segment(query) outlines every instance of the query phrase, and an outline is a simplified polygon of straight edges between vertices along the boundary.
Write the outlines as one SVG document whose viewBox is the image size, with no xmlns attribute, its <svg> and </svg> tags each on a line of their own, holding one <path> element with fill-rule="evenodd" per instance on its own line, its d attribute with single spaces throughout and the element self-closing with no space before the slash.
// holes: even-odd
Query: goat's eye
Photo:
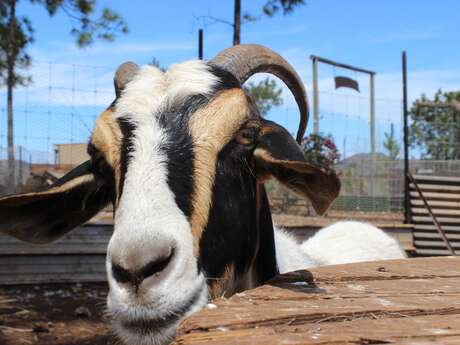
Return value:
<svg viewBox="0 0 460 345">
<path fill-rule="evenodd" d="M 257 140 L 258 132 L 253 126 L 252 128 L 245 128 L 239 131 L 236 136 L 236 140 L 239 144 L 247 146 L 254 146 Z"/>
</svg>

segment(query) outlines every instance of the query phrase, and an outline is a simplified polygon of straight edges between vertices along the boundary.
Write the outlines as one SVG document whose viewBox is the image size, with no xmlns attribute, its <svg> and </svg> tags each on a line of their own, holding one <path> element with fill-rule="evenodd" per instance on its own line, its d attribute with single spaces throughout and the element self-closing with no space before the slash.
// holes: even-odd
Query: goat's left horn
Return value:
<svg viewBox="0 0 460 345">
<path fill-rule="evenodd" d="M 114 77 L 114 82 L 116 97 L 119 97 L 121 92 L 130 81 L 132 80 L 139 69 L 138 65 L 130 61 L 129 61 L 122 64 L 118 67 Z"/>
<path fill-rule="evenodd" d="M 232 74 L 242 84 L 250 77 L 256 73 L 270 73 L 281 79 L 288 87 L 294 96 L 300 111 L 300 121 L 296 139 L 300 145 L 308 123 L 309 112 L 307 96 L 302 82 L 299 76 L 290 64 L 279 55 L 270 49 L 263 46 L 250 44 L 252 45 L 239 45 L 226 49 L 220 53 L 209 62 L 209 65 L 218 67 Z"/>
</svg>

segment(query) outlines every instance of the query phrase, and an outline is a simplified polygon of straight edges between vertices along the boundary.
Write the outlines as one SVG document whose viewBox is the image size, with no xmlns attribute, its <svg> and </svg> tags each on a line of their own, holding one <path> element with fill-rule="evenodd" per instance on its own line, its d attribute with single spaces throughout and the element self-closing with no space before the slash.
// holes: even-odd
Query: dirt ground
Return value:
<svg viewBox="0 0 460 345">
<path fill-rule="evenodd" d="M 107 284 L 62 284 L 30 285 L 0 286 L 0 345 L 25 345 L 29 344 L 50 345 L 106 345 L 117 344 L 116 338 L 112 336 L 109 324 L 104 319 L 105 301 L 108 289 Z"/>
</svg>

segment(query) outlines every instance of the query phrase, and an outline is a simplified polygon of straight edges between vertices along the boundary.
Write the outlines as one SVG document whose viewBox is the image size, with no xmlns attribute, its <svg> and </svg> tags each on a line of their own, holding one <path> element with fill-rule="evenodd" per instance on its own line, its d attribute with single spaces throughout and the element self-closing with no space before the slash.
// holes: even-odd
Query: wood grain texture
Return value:
<svg viewBox="0 0 460 345">
<path fill-rule="evenodd" d="M 0 285 L 13 284 L 30 284 L 60 282 L 106 282 L 105 260 L 107 245 L 114 228 L 110 225 L 98 225 L 86 224 L 75 229 L 64 236 L 56 242 L 44 245 L 36 245 L 23 242 L 9 236 L 0 234 Z"/>
<path fill-rule="evenodd" d="M 220 299 L 213 301 L 215 308 L 207 308 L 186 319 L 180 327 L 175 344 L 393 344 L 460 344 L 460 258 L 445 257 L 441 258 L 423 258 L 331 266 L 296 272 L 280 276 L 268 284 L 234 296 L 229 299 Z"/>
</svg>

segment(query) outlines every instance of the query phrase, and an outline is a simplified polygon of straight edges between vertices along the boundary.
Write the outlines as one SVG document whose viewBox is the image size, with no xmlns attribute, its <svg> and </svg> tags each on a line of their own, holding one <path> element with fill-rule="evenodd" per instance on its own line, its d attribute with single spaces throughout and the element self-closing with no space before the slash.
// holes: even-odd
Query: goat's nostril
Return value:
<svg viewBox="0 0 460 345">
<path fill-rule="evenodd" d="M 119 265 L 114 263 L 112 263 L 112 273 L 113 277 L 117 282 L 122 283 L 133 282 L 134 278 L 130 272 Z"/>
<path fill-rule="evenodd" d="M 113 262 L 112 265 L 112 275 L 115 280 L 119 283 L 131 283 L 137 288 L 143 280 L 151 276 L 164 270 L 171 260 L 174 254 L 174 248 L 172 248 L 168 256 L 159 257 L 155 260 L 150 262 L 144 266 L 140 269 L 135 271 L 130 271 L 117 264 Z"/>
<path fill-rule="evenodd" d="M 174 254 L 174 248 L 171 248 L 170 254 L 169 255 L 165 257 L 161 257 L 147 264 L 139 270 L 136 274 L 137 278 L 138 276 L 139 281 L 141 281 L 151 276 L 164 270 L 171 260 Z"/>
</svg>

